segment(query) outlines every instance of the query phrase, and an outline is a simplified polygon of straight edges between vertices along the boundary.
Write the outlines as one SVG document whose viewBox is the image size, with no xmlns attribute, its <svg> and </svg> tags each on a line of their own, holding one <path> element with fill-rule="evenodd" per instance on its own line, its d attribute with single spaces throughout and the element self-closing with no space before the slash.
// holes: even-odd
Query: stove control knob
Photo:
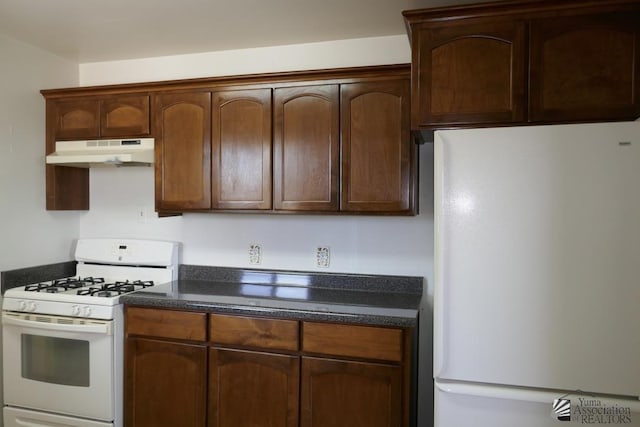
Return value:
<svg viewBox="0 0 640 427">
<path fill-rule="evenodd" d="M 30 302 L 29 301 L 27 310 L 31 312 L 35 312 L 37 308 L 37 304 L 36 306 L 35 302 Z"/>
<path fill-rule="evenodd" d="M 80 307 L 77 305 L 73 305 L 71 308 L 71 314 L 74 316 L 79 316 L 80 314 Z"/>
<path fill-rule="evenodd" d="M 90 317 L 92 313 L 91 307 L 87 306 L 86 306 L 83 308 L 84 312 L 84 316 L 86 317 Z"/>
<path fill-rule="evenodd" d="M 27 303 L 24 301 L 20 301 L 18 305 L 20 311 L 26 311 L 27 309 Z"/>
</svg>

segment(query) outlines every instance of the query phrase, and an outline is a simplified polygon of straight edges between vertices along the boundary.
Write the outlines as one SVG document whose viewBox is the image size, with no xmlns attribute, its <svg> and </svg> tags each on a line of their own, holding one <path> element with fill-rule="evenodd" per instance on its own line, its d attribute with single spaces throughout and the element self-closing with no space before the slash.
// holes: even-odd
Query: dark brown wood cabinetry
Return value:
<svg viewBox="0 0 640 427">
<path fill-rule="evenodd" d="M 196 93 L 160 94 L 154 96 L 153 102 L 155 147 L 155 197 L 157 210 L 211 209 L 211 95 L 207 92 Z"/>
<path fill-rule="evenodd" d="M 296 356 L 232 349 L 210 348 L 209 403 L 209 427 L 268 426 L 298 427 L 299 358 Z"/>
<path fill-rule="evenodd" d="M 298 355 L 281 353 L 298 350 L 298 322 L 290 320 L 269 319 L 210 314 L 210 342 L 214 347 L 210 349 L 209 402 L 209 427 L 226 427 L 260 425 L 267 426 L 298 427 L 299 378 L 300 363 Z"/>
<path fill-rule="evenodd" d="M 309 322 L 136 307 L 126 307 L 125 427 L 133 427 L 181 425 L 187 426 L 230 427 L 255 425 L 286 427 L 334 426 L 339 427 L 408 427 L 410 423 L 409 411 L 411 363 L 409 330 L 394 328 Z"/>
<path fill-rule="evenodd" d="M 46 108 L 52 114 L 53 130 L 56 140 L 93 139 L 111 137 L 123 137 L 148 136 L 150 129 L 149 95 L 132 95 L 130 96 L 86 97 L 53 100 Z"/>
<path fill-rule="evenodd" d="M 632 118 L 640 116 L 640 5 L 637 12 L 629 12 L 553 17 L 530 20 L 530 56 L 532 65 L 530 79 L 530 121 L 614 120 L 618 118 Z"/>
<path fill-rule="evenodd" d="M 271 89 L 251 89 L 214 92 L 213 97 L 212 175 L 212 209 L 270 209 L 272 205 L 271 164 Z"/>
<path fill-rule="evenodd" d="M 341 210 L 361 212 L 409 212 L 413 205 L 415 173 L 415 147 L 411 144 L 409 117 L 410 103 L 409 82 L 405 80 L 396 81 L 346 84 L 341 86 L 342 137 L 341 154 L 342 167 Z"/>
<path fill-rule="evenodd" d="M 206 335 L 206 314 L 136 308 L 127 311 L 126 333 L 125 378 L 125 425 L 132 427 L 173 427 L 178 425 L 188 427 L 204 427 L 206 418 L 207 362 L 207 348 L 204 344 Z"/>
<path fill-rule="evenodd" d="M 324 426 L 341 427 L 393 427 L 402 425 L 402 377 L 400 367 L 373 363 L 302 357 L 301 421 L 300 427 L 320 427 Z"/>
<path fill-rule="evenodd" d="M 277 88 L 274 93 L 274 209 L 285 210 L 338 211 L 338 197 L 340 117 L 339 85 L 323 85 L 285 88 Z"/>
<path fill-rule="evenodd" d="M 622 120 L 630 120 L 640 115 L 639 62 L 640 56 L 640 3 L 636 0 L 614 0 L 603 2 L 584 0 L 569 0 L 561 2 L 546 0 L 513 0 L 513 1 L 408 11 L 404 13 L 411 30 L 412 54 L 412 129 L 421 129 L 457 126 L 465 127 L 497 125 Z"/>
<path fill-rule="evenodd" d="M 409 67 L 405 65 L 358 68 L 152 83 L 95 88 L 41 91 L 47 98 L 47 154 L 53 152 L 56 139 L 128 137 L 149 135 L 155 138 L 155 199 L 157 212 L 168 215 L 186 212 L 246 211 L 288 213 L 342 213 L 411 215 L 415 213 L 416 171 L 416 149 L 409 136 Z M 47 209 L 88 209 L 88 171 L 57 166 L 47 168 Z"/>
<path fill-rule="evenodd" d="M 513 22 L 502 19 L 488 19 L 472 24 L 430 26 L 416 30 L 413 60 L 416 65 L 413 78 L 420 83 L 414 89 L 412 120 L 414 127 L 436 124 L 497 123 L 519 122 L 524 121 L 526 80 L 525 71 L 525 23 L 520 21 Z"/>
<path fill-rule="evenodd" d="M 138 95 L 114 95 L 61 97 L 58 95 L 46 100 L 46 155 L 55 152 L 55 140 L 82 140 L 103 138 L 148 136 L 150 128 L 149 96 L 145 94 Z M 89 210 L 89 175 L 88 170 L 61 166 L 46 165 L 46 209 L 51 210 Z"/>
</svg>

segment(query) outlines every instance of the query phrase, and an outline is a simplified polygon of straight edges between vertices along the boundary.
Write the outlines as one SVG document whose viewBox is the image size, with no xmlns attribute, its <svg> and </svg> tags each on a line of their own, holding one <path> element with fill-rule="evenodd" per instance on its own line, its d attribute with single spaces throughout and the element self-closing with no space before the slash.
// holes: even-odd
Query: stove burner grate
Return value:
<svg viewBox="0 0 640 427">
<path fill-rule="evenodd" d="M 30 292 L 35 292 L 58 293 L 73 289 L 78 289 L 90 285 L 104 283 L 105 279 L 101 278 L 88 277 L 82 278 L 73 278 L 66 278 L 53 280 L 52 282 L 39 283 L 25 286 L 23 290 Z"/>
<path fill-rule="evenodd" d="M 135 281 L 117 281 L 113 283 L 104 283 L 98 286 L 92 286 L 78 290 L 77 295 L 87 295 L 99 297 L 113 297 L 135 291 L 136 290 L 154 286 L 154 281 L 145 281 L 137 280 Z"/>
</svg>

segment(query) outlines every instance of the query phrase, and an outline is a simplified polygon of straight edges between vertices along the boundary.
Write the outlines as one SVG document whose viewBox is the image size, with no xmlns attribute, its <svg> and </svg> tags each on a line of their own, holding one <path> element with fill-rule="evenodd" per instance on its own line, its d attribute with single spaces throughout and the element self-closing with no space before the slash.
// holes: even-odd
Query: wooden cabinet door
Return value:
<svg viewBox="0 0 640 427">
<path fill-rule="evenodd" d="M 401 370 L 399 366 L 303 357 L 302 362 L 301 397 L 301 427 L 400 427 L 402 423 L 402 405 Z"/>
<path fill-rule="evenodd" d="M 341 131 L 342 141 L 341 152 L 342 170 L 341 193 L 341 211 L 411 213 L 414 202 L 415 146 L 411 143 L 409 120 L 410 101 L 408 80 L 345 84 L 341 86 Z"/>
<path fill-rule="evenodd" d="M 47 107 L 53 107 L 52 117 L 54 117 L 53 132 L 56 140 L 95 139 L 99 137 L 99 101 L 94 98 L 89 99 L 83 98 L 59 100 L 53 101 Z"/>
<path fill-rule="evenodd" d="M 531 60 L 530 121 L 570 121 L 620 119 L 634 119 L 640 115 L 640 11 L 621 13 L 547 18 L 532 20 L 530 27 Z"/>
<path fill-rule="evenodd" d="M 100 133 L 101 137 L 123 137 L 148 136 L 150 132 L 150 120 L 149 95 L 133 95 L 129 96 L 110 97 L 100 101 Z"/>
<path fill-rule="evenodd" d="M 275 89 L 274 98 L 274 209 L 279 210 L 338 211 L 339 141 L 339 96 L 338 85 L 323 85 Z"/>
<path fill-rule="evenodd" d="M 525 117 L 526 68 L 525 25 L 522 21 L 490 21 L 464 25 L 459 23 L 435 27 L 418 27 L 413 30 L 413 71 L 412 128 L 431 127 L 435 125 L 500 123 L 523 122 Z"/>
<path fill-rule="evenodd" d="M 211 205 L 211 94 L 206 92 L 193 92 L 189 93 L 161 94 L 154 96 L 153 104 L 155 145 L 155 197 L 157 210 L 186 210 L 209 209 Z"/>
<path fill-rule="evenodd" d="M 207 350 L 205 346 L 128 337 L 126 353 L 125 398 L 125 427 L 204 427 L 206 420 L 206 396 Z"/>
<path fill-rule="evenodd" d="M 210 348 L 209 388 L 209 427 L 229 427 L 250 426 L 273 427 L 298 427 L 299 377 L 299 358 L 294 356 L 214 348 Z"/>
<path fill-rule="evenodd" d="M 212 189 L 213 193 L 212 208 L 216 209 L 271 209 L 271 148 L 272 144 L 271 127 L 271 89 L 256 89 L 219 92 L 213 94 L 213 117 L 212 160 L 213 164 Z"/>
</svg>

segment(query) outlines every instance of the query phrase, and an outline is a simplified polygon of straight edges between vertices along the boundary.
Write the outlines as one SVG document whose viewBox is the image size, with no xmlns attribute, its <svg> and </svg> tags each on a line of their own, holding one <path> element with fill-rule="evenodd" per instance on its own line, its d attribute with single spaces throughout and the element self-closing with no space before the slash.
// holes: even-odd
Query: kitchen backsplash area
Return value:
<svg viewBox="0 0 640 427">
<path fill-rule="evenodd" d="M 80 237 L 120 237 L 174 240 L 182 242 L 182 263 L 187 264 L 276 269 L 355 273 L 417 275 L 425 277 L 431 284 L 432 271 L 432 175 L 427 168 L 420 178 L 420 215 L 413 217 L 338 216 L 303 215 L 196 213 L 173 217 L 158 218 L 154 211 L 154 177 L 152 168 L 144 167 L 91 169 L 90 210 L 80 216 Z M 422 146 L 420 157 L 421 164 L 431 164 L 433 152 L 431 146 Z M 319 263 L 327 262 L 329 267 L 318 267 Z"/>
</svg>

